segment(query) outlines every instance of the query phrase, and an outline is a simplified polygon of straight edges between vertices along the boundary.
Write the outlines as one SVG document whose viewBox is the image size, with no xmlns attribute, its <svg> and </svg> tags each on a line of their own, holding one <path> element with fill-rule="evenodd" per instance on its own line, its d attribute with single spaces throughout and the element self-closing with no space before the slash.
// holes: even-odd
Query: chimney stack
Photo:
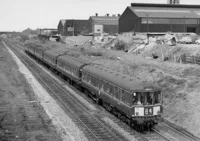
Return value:
<svg viewBox="0 0 200 141">
<path fill-rule="evenodd" d="M 119 14 L 118 14 L 117 13 L 118 17 L 122 16 Z"/>
<path fill-rule="evenodd" d="M 108 18 L 109 16 L 108 12 L 107 14 L 106 14 Z"/>
<path fill-rule="evenodd" d="M 95 14 L 97 18 L 98 14 L 98 13 Z"/>
</svg>

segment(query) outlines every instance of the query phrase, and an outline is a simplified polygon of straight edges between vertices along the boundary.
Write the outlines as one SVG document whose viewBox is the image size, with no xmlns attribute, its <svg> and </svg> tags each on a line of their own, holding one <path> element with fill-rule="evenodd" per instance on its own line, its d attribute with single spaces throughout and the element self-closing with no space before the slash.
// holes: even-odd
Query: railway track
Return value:
<svg viewBox="0 0 200 141">
<path fill-rule="evenodd" d="M 173 134 L 177 139 L 174 140 L 187 141 L 189 141 L 187 140 L 192 141 L 200 141 L 200 138 L 198 138 L 193 135 L 184 129 L 181 128 L 173 124 L 166 120 L 163 120 L 165 121 L 158 126 L 161 126 L 160 129 L 164 128 L 164 131 L 168 130 L 167 131 L 167 132 Z"/>
<path fill-rule="evenodd" d="M 84 128 L 84 133 L 87 135 L 88 139 L 94 141 L 94 140 L 101 141 L 105 140 L 114 141 L 122 141 L 126 140 L 126 139 L 112 132 L 97 119 L 80 104 L 77 100 L 70 96 L 69 92 L 61 86 L 47 74 L 30 60 L 30 59 L 18 50 L 13 48 L 11 48 L 14 52 L 20 59 L 29 69 L 37 79 L 48 91 L 51 95 L 53 97 L 58 100 L 60 104 L 61 104 L 64 111 L 69 114 L 73 121 L 75 123 L 83 128 Z"/>
<path fill-rule="evenodd" d="M 111 140 L 109 141 L 115 140 L 124 141 L 129 140 L 120 134 L 114 129 L 106 124 L 100 117 L 100 115 L 91 114 L 86 107 L 77 100 L 72 96 L 68 93 L 71 93 L 68 91 L 59 84 L 40 68 L 38 66 L 35 62 L 28 57 L 27 56 L 23 51 L 23 47 L 21 47 L 20 50 L 15 48 L 11 48 L 20 59 L 31 71 L 34 75 L 44 86 L 50 93 L 52 96 L 60 102 L 62 107 L 66 112 L 66 113 L 70 113 L 70 115 L 74 122 L 75 123 L 84 130 L 84 132 L 87 136 L 89 140 Z M 170 137 L 169 139 L 159 132 L 155 130 L 149 132 L 143 133 L 139 133 L 135 131 L 124 123 L 119 120 L 112 115 L 111 115 L 116 123 L 137 140 L 140 141 L 171 141 Z"/>
</svg>

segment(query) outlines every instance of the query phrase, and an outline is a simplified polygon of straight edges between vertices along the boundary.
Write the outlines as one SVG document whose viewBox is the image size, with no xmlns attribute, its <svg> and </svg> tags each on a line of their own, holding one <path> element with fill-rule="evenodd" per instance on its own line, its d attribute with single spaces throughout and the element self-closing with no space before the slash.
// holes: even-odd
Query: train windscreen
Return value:
<svg viewBox="0 0 200 141">
<path fill-rule="evenodd" d="M 157 92 L 139 92 L 133 93 L 132 97 L 133 96 L 132 104 L 135 105 L 150 105 L 161 104 L 162 100 L 161 99 L 161 92 L 159 91 L 155 91 Z"/>
</svg>

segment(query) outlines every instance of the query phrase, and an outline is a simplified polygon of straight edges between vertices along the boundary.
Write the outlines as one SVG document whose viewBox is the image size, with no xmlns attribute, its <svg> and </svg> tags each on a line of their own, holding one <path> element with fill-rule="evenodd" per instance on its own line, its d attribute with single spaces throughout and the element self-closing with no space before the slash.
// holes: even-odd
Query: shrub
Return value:
<svg viewBox="0 0 200 141">
<path fill-rule="evenodd" d="M 117 41 L 114 47 L 116 50 L 125 50 L 127 47 L 126 43 L 122 41 Z"/>
</svg>

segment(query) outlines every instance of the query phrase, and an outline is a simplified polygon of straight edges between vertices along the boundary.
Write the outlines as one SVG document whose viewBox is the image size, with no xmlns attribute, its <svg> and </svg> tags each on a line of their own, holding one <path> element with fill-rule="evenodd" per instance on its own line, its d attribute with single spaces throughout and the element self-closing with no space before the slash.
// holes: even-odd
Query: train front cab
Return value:
<svg viewBox="0 0 200 141">
<path fill-rule="evenodd" d="M 132 97 L 133 106 L 132 107 L 132 119 L 136 124 L 143 125 L 146 127 L 151 127 L 158 123 L 160 121 L 162 121 L 162 113 L 163 109 L 162 104 L 162 95 L 161 91 L 145 91 L 141 92 L 133 92 Z"/>
</svg>

